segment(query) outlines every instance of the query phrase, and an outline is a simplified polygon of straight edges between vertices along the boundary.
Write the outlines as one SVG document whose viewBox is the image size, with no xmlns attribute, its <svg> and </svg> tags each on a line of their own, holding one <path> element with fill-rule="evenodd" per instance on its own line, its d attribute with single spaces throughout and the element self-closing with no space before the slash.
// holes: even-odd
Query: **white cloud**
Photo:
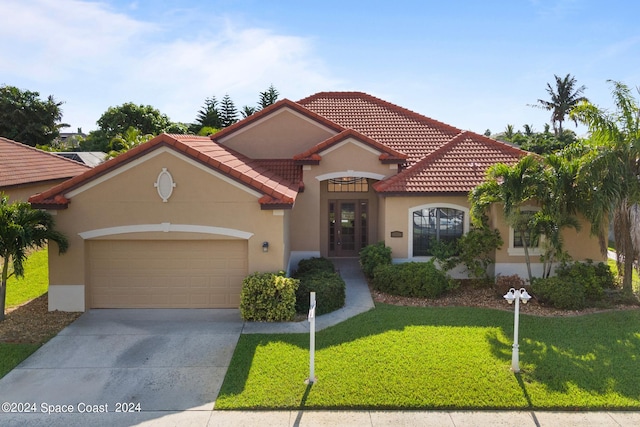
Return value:
<svg viewBox="0 0 640 427">
<path fill-rule="evenodd" d="M 44 95 L 53 94 L 58 100 L 65 101 L 63 120 L 75 127 L 82 126 L 85 131 L 95 128 L 95 122 L 108 107 L 128 102 L 152 105 L 176 121 L 192 121 L 205 98 L 215 95 L 221 98 L 227 92 L 239 108 L 244 104 L 255 105 L 259 93 L 273 83 L 283 97 L 294 99 L 309 95 L 309 87 L 325 90 L 338 85 L 338 81 L 329 77 L 323 63 L 315 57 L 311 40 L 301 37 L 279 34 L 263 28 L 237 28 L 230 18 L 214 20 L 208 25 L 184 22 L 143 22 L 125 14 L 113 10 L 104 4 L 73 0 L 3 0 L 0 6 L 0 38 L 5 42 L 0 45 L 0 84 L 15 85 L 25 89 L 38 90 Z"/>
</svg>

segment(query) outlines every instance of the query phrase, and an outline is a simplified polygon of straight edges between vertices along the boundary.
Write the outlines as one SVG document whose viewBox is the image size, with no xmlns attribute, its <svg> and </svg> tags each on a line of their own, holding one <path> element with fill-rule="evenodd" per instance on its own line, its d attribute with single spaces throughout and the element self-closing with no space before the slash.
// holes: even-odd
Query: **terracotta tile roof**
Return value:
<svg viewBox="0 0 640 427">
<path fill-rule="evenodd" d="M 305 152 L 294 156 L 294 160 L 311 161 L 319 162 L 320 158 L 319 153 L 332 146 L 350 138 L 355 139 L 381 152 L 379 159 L 384 163 L 403 163 L 407 160 L 407 155 L 394 150 L 352 129 L 347 129 L 332 137 L 316 145 Z"/>
<path fill-rule="evenodd" d="M 404 108 L 364 93 L 358 92 L 321 92 L 298 101 L 299 104 L 344 128 L 353 129 L 374 140 L 408 156 L 408 166 L 412 165 L 444 145 L 461 132 L 461 130 L 429 118 Z"/>
<path fill-rule="evenodd" d="M 467 193 L 477 185 L 483 182 L 486 170 L 492 165 L 499 162 L 513 164 L 521 157 L 530 153 L 507 144 L 470 132 L 464 132 L 410 168 L 384 180 L 374 184 L 375 190 L 382 193 Z"/>
<path fill-rule="evenodd" d="M 177 135 L 161 134 L 148 142 L 138 146 L 86 172 L 29 199 L 32 204 L 39 207 L 65 208 L 69 201 L 63 195 L 69 191 L 79 187 L 92 180 L 161 146 L 168 146 L 202 163 L 263 194 L 259 200 L 263 207 L 274 208 L 291 208 L 297 195 L 297 184 L 288 181 L 282 177 L 252 160 L 228 148 L 213 142 L 207 137 L 188 135 Z"/>
<path fill-rule="evenodd" d="M 83 173 L 91 168 L 77 162 L 16 142 L 6 138 L 0 137 L 0 188 L 70 178 Z"/>
<path fill-rule="evenodd" d="M 291 183 L 298 184 L 300 189 L 304 188 L 303 178 L 302 165 L 292 159 L 255 159 L 254 163 L 267 169 L 273 172 Z"/>
</svg>

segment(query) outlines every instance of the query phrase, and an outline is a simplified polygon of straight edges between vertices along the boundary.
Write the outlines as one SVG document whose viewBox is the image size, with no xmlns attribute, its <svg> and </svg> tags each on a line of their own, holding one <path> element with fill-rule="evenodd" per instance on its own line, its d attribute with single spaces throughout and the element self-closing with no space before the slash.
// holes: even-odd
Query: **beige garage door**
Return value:
<svg viewBox="0 0 640 427">
<path fill-rule="evenodd" d="M 87 241 L 87 247 L 89 296 L 91 308 L 239 308 L 242 280 L 247 274 L 247 244 L 246 240 L 150 241 Z"/>
</svg>

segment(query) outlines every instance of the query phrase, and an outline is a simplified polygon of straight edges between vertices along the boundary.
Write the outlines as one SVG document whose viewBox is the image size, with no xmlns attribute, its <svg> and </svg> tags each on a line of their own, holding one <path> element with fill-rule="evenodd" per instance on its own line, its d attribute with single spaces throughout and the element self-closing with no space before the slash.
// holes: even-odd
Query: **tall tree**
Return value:
<svg viewBox="0 0 640 427">
<path fill-rule="evenodd" d="M 556 136 L 563 135 L 563 123 L 566 117 L 577 104 L 583 101 L 588 101 L 586 97 L 581 96 L 586 88 L 585 86 L 576 87 L 577 83 L 575 78 L 568 73 L 564 78 L 554 75 L 555 81 L 555 87 L 548 83 L 546 90 L 550 97 L 550 100 L 538 99 L 538 104 L 533 106 L 552 111 L 551 120 Z M 574 121 L 577 126 L 577 120 Z"/>
<path fill-rule="evenodd" d="M 8 138 L 31 146 L 42 145 L 50 145 L 59 135 L 59 130 L 69 125 L 61 123 L 62 117 L 61 102 L 57 102 L 51 95 L 45 100 L 41 100 L 39 92 L 23 91 L 15 87 L 3 85 L 0 89 L 0 136 Z"/>
<path fill-rule="evenodd" d="M 259 103 L 259 109 L 263 109 L 275 103 L 279 97 L 279 93 L 273 85 L 272 83 L 265 92 L 260 92 Z"/>
<path fill-rule="evenodd" d="M 137 129 L 142 133 L 156 135 L 163 132 L 171 123 L 168 117 L 155 108 L 149 105 L 137 105 L 133 103 L 125 103 L 120 106 L 113 107 L 109 107 L 105 113 L 98 119 L 97 123 L 99 127 L 105 134 L 110 139 L 119 134 L 123 134 L 131 127 Z"/>
<path fill-rule="evenodd" d="M 637 259 L 640 246 L 640 233 L 638 216 L 640 199 L 640 109 L 639 102 L 633 96 L 628 86 L 619 82 L 609 80 L 617 110 L 610 113 L 586 101 L 574 108 L 571 114 L 573 119 L 588 125 L 590 136 L 588 141 L 590 149 L 585 156 L 580 174 L 583 204 L 582 208 L 592 225 L 592 232 L 599 237 L 602 252 L 606 254 L 609 213 L 612 214 L 617 253 L 619 270 L 623 272 L 623 289 L 627 294 L 632 294 L 632 275 L 634 259 Z"/>
<path fill-rule="evenodd" d="M 197 115 L 196 120 L 194 131 L 197 132 L 202 128 L 205 127 L 220 129 L 223 127 L 221 121 L 219 105 L 218 101 L 214 95 L 210 98 L 205 98 L 205 105 L 199 110 Z"/>
<path fill-rule="evenodd" d="M 229 95 L 226 93 L 221 102 L 220 111 L 220 119 L 222 127 L 227 127 L 233 124 L 238 121 L 238 111 Z"/>
<path fill-rule="evenodd" d="M 24 265 L 29 249 L 43 247 L 49 241 L 57 242 L 60 253 L 65 253 L 69 245 L 66 237 L 55 229 L 52 215 L 45 211 L 34 209 L 27 202 L 16 202 L 9 204 L 8 197 L 0 193 L 0 258 L 2 265 L 0 284 L 0 321 L 4 320 L 4 316 L 6 297 L 6 287 L 8 278 L 13 275 L 21 278 L 24 274 Z M 12 265 L 13 271 L 9 273 L 9 265 Z"/>
</svg>

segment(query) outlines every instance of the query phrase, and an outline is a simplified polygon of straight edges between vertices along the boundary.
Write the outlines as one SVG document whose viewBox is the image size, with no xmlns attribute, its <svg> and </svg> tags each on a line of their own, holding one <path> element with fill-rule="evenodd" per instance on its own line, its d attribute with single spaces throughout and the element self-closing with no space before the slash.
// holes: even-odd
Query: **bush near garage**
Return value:
<svg viewBox="0 0 640 427">
<path fill-rule="evenodd" d="M 343 307 L 345 303 L 346 291 L 346 285 L 344 281 L 336 271 L 332 262 L 325 258 L 312 258 L 301 260 L 298 265 L 298 269 L 293 276 L 299 280 L 300 284 L 296 292 L 296 311 L 299 313 L 307 313 L 309 309 L 310 296 L 310 292 L 316 292 L 316 299 L 317 303 L 316 312 L 317 315 L 325 314 L 334 311 Z"/>
<path fill-rule="evenodd" d="M 532 292 L 540 302 L 550 304 L 557 308 L 575 310 L 596 305 L 605 297 L 605 289 L 613 289 L 615 285 L 614 277 L 608 265 L 601 263 L 595 264 L 589 261 L 585 263 L 579 262 L 561 264 L 556 270 L 556 276 L 548 278 L 539 278 L 534 280 L 532 286 Z"/>
<path fill-rule="evenodd" d="M 299 280 L 286 277 L 282 273 L 255 273 L 248 276 L 244 279 L 241 292 L 240 312 L 243 319 L 249 321 L 290 321 L 294 319 L 295 313 L 296 291 L 299 285 Z"/>
<path fill-rule="evenodd" d="M 380 265 L 375 269 L 372 281 L 372 286 L 377 290 L 393 295 L 409 297 L 420 297 L 435 298 L 440 296 L 452 287 L 451 281 L 444 272 L 437 268 L 433 260 L 426 262 L 409 262 L 400 264 L 384 265 Z"/>
<path fill-rule="evenodd" d="M 359 253 L 360 264 L 363 272 L 367 278 L 372 279 L 374 276 L 376 267 L 380 265 L 392 265 L 391 248 L 387 247 L 383 241 L 377 242 L 379 243 L 369 245 L 363 248 Z"/>
</svg>

